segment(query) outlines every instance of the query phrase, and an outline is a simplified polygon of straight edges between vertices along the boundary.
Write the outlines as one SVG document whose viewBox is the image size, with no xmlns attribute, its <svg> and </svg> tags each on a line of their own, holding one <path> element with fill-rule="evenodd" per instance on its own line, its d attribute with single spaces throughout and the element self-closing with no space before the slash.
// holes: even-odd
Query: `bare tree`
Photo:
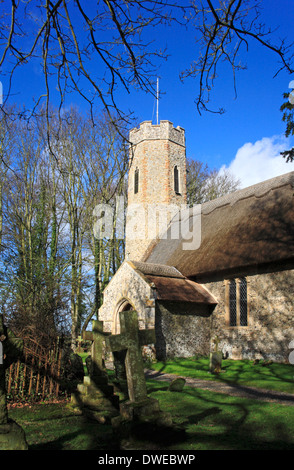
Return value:
<svg viewBox="0 0 294 470">
<path fill-rule="evenodd" d="M 92 112 L 94 103 L 97 96 L 110 118 L 114 111 L 121 113 L 116 101 L 115 94 L 118 85 L 122 85 L 127 92 L 134 86 L 148 92 L 153 92 L 152 74 L 154 70 L 153 57 L 164 57 L 164 52 L 152 49 L 151 42 L 145 43 L 140 36 L 142 31 L 167 20 L 166 1 L 156 0 L 137 2 L 105 0 L 87 5 L 79 0 L 72 2 L 65 0 L 48 0 L 44 3 L 39 0 L 30 0 L 26 2 L 10 1 L 11 11 L 3 11 L 0 34 L 2 45 L 0 68 L 6 65 L 11 85 L 13 76 L 17 69 L 26 65 L 36 63 L 36 59 L 41 61 L 44 80 L 44 93 L 37 98 L 33 112 L 37 109 L 40 103 L 45 100 L 46 113 L 49 118 L 50 101 L 57 83 L 61 107 L 68 92 L 77 91 L 88 103 Z"/>
<path fill-rule="evenodd" d="M 285 137 L 289 137 L 294 135 L 294 102 L 293 91 L 290 93 L 283 93 L 283 97 L 285 100 L 283 104 L 281 105 L 280 109 L 283 113 L 282 120 L 286 124 Z M 294 161 L 294 147 L 291 148 L 280 153 L 285 158 L 287 163 Z"/>
<path fill-rule="evenodd" d="M 240 186 L 240 181 L 235 178 L 233 174 L 232 175 L 228 169 L 224 170 L 210 169 L 207 164 L 204 163 L 197 160 L 187 159 L 187 168 L 188 172 L 187 177 L 187 194 L 188 204 L 191 206 L 195 204 L 201 204 L 229 193 L 236 191 Z"/>
<path fill-rule="evenodd" d="M 88 228 L 88 244 L 91 254 L 91 258 L 94 262 L 94 297 L 91 309 L 83 325 L 83 329 L 86 329 L 89 322 L 95 313 L 96 315 L 103 300 L 103 290 L 122 262 L 124 255 L 124 240 L 121 235 L 118 237 L 116 227 L 118 216 L 124 216 L 116 211 L 126 208 L 118 207 L 117 196 L 122 196 L 123 201 L 128 201 L 125 194 L 126 186 L 126 174 L 128 167 L 128 150 L 125 143 L 126 139 L 117 132 L 116 127 L 105 113 L 99 118 L 95 119 L 96 125 L 92 127 L 90 121 L 88 127 L 89 131 L 88 144 L 83 161 L 83 166 L 87 174 L 87 184 L 84 189 L 84 196 L 89 208 L 87 218 L 90 224 Z M 106 204 L 113 210 L 113 222 L 110 236 L 97 237 L 94 228 L 97 221 L 96 207 L 102 204 Z"/>
<path fill-rule="evenodd" d="M 10 314 L 14 311 L 14 318 L 19 328 L 29 327 L 55 331 L 53 315 L 48 315 L 47 289 L 48 283 L 47 260 L 47 247 L 49 227 L 51 217 L 48 208 L 48 202 L 49 194 L 44 177 L 42 161 L 42 153 L 43 149 L 42 138 L 35 125 L 28 128 L 25 122 L 19 121 L 14 127 L 15 136 L 11 152 L 10 170 L 6 173 L 4 218 L 5 226 L 5 236 L 1 260 L 1 267 L 5 274 L 2 278 L 4 290 L 9 288 L 10 296 Z"/>
<path fill-rule="evenodd" d="M 52 144 L 54 156 L 47 144 L 44 116 L 32 119 L 29 127 L 25 120 L 2 121 L 0 147 L 2 160 L 0 166 L 0 230 L 1 253 L 0 262 L 0 306 L 17 329 L 30 329 L 36 335 L 41 331 L 55 334 L 71 330 L 73 345 L 82 328 L 85 328 L 100 306 L 104 288 L 120 265 L 123 253 L 123 240 L 116 238 L 114 223 L 111 238 L 95 239 L 93 227 L 96 220 L 93 211 L 97 204 L 104 203 L 114 207 L 117 194 L 123 191 L 127 166 L 127 148 L 123 139 L 105 114 L 95 118 L 96 126 L 90 118 L 71 108 L 65 113 L 60 131 Z M 58 124 L 58 111 L 50 110 L 54 135 L 54 124 Z"/>
<path fill-rule="evenodd" d="M 2 243 L 3 237 L 3 217 L 4 215 L 3 210 L 4 194 L 5 188 L 7 181 L 7 176 L 9 168 L 10 158 L 11 142 L 13 139 L 13 134 L 7 121 L 7 119 L 2 119 L 0 122 L 0 254 L 3 249 Z"/>
<path fill-rule="evenodd" d="M 8 74 L 11 87 L 14 74 L 20 67 L 37 65 L 41 63 L 44 82 L 44 92 L 35 100 L 34 113 L 45 100 L 46 115 L 49 120 L 49 105 L 57 85 L 61 108 L 70 92 L 76 92 L 86 100 L 92 113 L 96 98 L 111 118 L 113 111 L 126 118 L 128 112 L 119 110 L 117 95 L 120 85 L 128 92 L 134 87 L 149 93 L 155 94 L 155 82 L 158 59 L 166 59 L 166 52 L 155 48 L 152 40 L 156 38 L 156 29 L 151 29 L 167 23 L 171 28 L 175 21 L 196 31 L 200 47 L 199 55 L 181 76 L 182 79 L 193 76 L 199 78 L 199 90 L 196 102 L 199 112 L 208 109 L 209 96 L 217 76 L 217 69 L 220 62 L 225 61 L 230 64 L 235 79 L 236 71 L 243 68 L 245 64 L 239 63 L 243 45 L 248 51 L 250 43 L 256 43 L 273 52 L 281 62 L 279 69 L 293 72 L 292 63 L 291 45 L 284 40 L 277 44 L 274 43 L 274 31 L 260 21 L 262 2 L 255 0 L 188 0 L 178 3 L 167 0 L 106 0 L 86 3 L 79 0 L 72 2 L 65 0 L 29 0 L 22 2 L 12 1 L 2 4 L 1 28 L 0 65 L 3 74 Z"/>
<path fill-rule="evenodd" d="M 282 38 L 278 43 L 274 43 L 274 29 L 268 26 L 261 20 L 262 4 L 261 0 L 226 0 L 217 2 L 212 0 L 201 1 L 193 0 L 190 18 L 198 34 L 198 39 L 200 46 L 199 56 L 181 76 L 182 80 L 187 77 L 197 77 L 199 81 L 199 91 L 195 101 L 199 114 L 203 110 L 214 111 L 207 107 L 210 100 L 210 94 L 218 74 L 218 65 L 223 62 L 228 63 L 232 70 L 235 92 L 236 94 L 236 72 L 246 68 L 241 52 L 243 47 L 248 52 L 250 44 L 255 45 L 260 45 L 274 53 L 279 60 L 280 64 L 275 76 L 284 69 L 289 73 L 293 73 L 293 58 L 292 45 Z M 216 112 L 222 113 L 224 109 L 220 107 Z"/>
<path fill-rule="evenodd" d="M 58 190 L 61 197 L 60 207 L 65 211 L 64 244 L 64 252 L 68 261 L 64 271 L 64 277 L 70 293 L 70 307 L 72 346 L 75 347 L 77 337 L 96 313 L 101 303 L 102 291 L 114 272 L 117 255 L 120 250 L 119 245 L 112 235 L 109 240 L 95 239 L 93 228 L 95 220 L 93 214 L 94 207 L 99 203 L 114 204 L 115 196 L 122 186 L 127 168 L 127 161 L 125 151 L 125 140 L 121 137 L 113 123 L 106 114 L 95 118 L 95 126 L 92 119 L 84 116 L 73 107 L 65 112 L 62 126 L 55 141 L 52 145 L 55 156 L 55 169 L 59 177 L 59 185 Z"/>
</svg>

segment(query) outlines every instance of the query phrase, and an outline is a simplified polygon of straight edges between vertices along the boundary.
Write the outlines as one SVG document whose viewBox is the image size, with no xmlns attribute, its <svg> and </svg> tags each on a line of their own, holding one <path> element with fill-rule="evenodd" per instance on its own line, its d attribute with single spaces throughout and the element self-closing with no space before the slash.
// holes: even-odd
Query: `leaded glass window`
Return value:
<svg viewBox="0 0 294 470">
<path fill-rule="evenodd" d="M 230 322 L 230 326 L 236 326 L 237 324 L 237 306 L 236 299 L 237 301 L 236 294 L 236 284 L 235 280 L 231 280 L 230 282 L 229 293 L 229 302 Z"/>
<path fill-rule="evenodd" d="M 247 282 L 245 278 L 241 278 L 239 283 L 239 287 L 240 305 L 240 326 L 247 326 Z"/>
<path fill-rule="evenodd" d="M 228 281 L 226 289 L 228 289 L 227 294 L 227 319 L 228 325 L 233 327 L 238 326 L 244 327 L 248 326 L 248 297 L 247 278 L 240 278 L 238 279 L 232 279 Z"/>
</svg>

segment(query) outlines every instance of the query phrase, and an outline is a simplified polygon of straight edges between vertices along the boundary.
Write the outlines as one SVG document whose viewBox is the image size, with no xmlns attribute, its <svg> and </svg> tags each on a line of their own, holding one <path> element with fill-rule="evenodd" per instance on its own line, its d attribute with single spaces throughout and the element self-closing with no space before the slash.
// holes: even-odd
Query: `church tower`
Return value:
<svg viewBox="0 0 294 470">
<path fill-rule="evenodd" d="M 153 125 L 151 121 L 144 121 L 139 128 L 132 129 L 129 136 L 130 144 L 130 153 L 128 187 L 128 209 L 126 225 L 126 259 L 137 261 L 144 261 L 145 257 L 160 235 L 165 232 L 166 226 L 179 209 L 186 205 L 186 161 L 185 130 L 179 126 L 175 128 L 170 121 L 162 120 L 159 125 Z"/>
</svg>

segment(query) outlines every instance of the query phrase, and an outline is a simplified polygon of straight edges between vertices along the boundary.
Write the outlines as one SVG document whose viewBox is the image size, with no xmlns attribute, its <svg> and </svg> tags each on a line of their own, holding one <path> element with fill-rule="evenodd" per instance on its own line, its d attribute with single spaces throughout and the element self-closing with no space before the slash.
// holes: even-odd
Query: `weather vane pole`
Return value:
<svg viewBox="0 0 294 470">
<path fill-rule="evenodd" d="M 157 118 L 157 126 L 158 124 L 158 115 L 159 99 L 159 80 L 157 77 L 157 110 L 156 114 Z"/>
</svg>

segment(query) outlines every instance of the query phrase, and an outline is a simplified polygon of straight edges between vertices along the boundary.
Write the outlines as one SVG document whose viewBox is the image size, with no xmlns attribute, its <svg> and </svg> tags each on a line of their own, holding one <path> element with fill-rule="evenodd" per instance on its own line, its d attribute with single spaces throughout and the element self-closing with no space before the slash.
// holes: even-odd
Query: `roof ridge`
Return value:
<svg viewBox="0 0 294 470">
<path fill-rule="evenodd" d="M 202 204 L 201 209 L 202 214 L 207 215 L 216 209 L 223 207 L 227 205 L 233 205 L 237 202 L 241 200 L 255 196 L 256 198 L 262 197 L 274 189 L 290 184 L 294 187 L 294 171 L 272 178 L 238 190 Z"/>
</svg>

